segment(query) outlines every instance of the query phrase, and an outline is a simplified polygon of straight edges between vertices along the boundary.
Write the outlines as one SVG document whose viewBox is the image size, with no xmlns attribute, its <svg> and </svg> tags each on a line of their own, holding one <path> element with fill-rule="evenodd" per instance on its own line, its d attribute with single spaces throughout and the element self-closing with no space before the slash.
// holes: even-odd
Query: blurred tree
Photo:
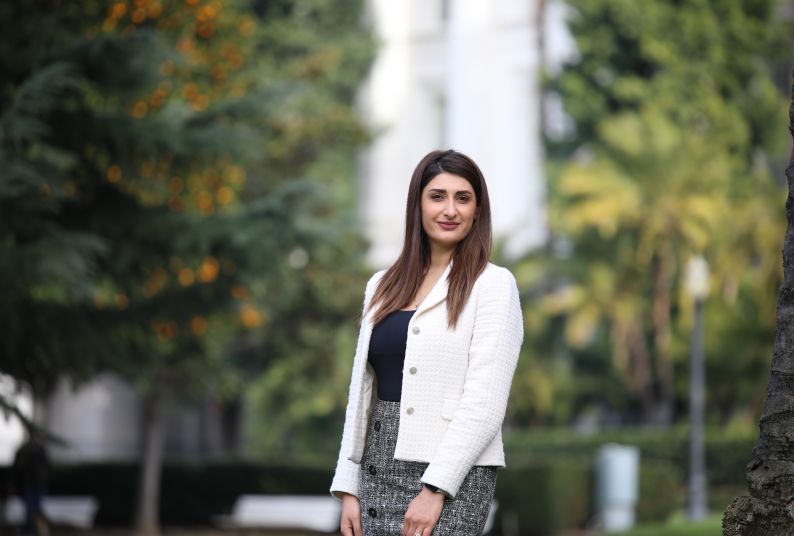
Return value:
<svg viewBox="0 0 794 536">
<path fill-rule="evenodd" d="M 6 171 L 0 176 L 0 275 L 3 372 L 32 385 L 40 397 L 62 373 L 82 380 L 101 370 L 113 370 L 132 380 L 146 397 L 146 418 L 138 522 L 141 533 L 156 533 L 160 465 L 162 461 L 165 405 L 171 396 L 206 391 L 234 392 L 242 387 L 246 363 L 258 359 L 255 371 L 286 355 L 268 338 L 291 337 L 266 327 L 271 318 L 290 312 L 298 335 L 307 323 L 320 332 L 307 347 L 314 358 L 334 339 L 333 320 L 353 313 L 345 289 L 359 287 L 363 246 L 347 210 L 353 206 L 351 174 L 354 148 L 367 138 L 351 107 L 353 92 L 366 67 L 371 44 L 363 31 L 346 32 L 340 22 L 357 29 L 359 2 L 332 3 L 216 1 L 95 1 L 78 2 L 6 2 L 0 8 L 4 39 L 0 49 L 3 95 L 0 107 L 0 158 Z M 305 318 L 297 312 L 310 310 L 318 316 Z M 327 369 L 334 359 L 318 355 Z M 321 411 L 331 413 L 334 405 L 326 402 Z M 243 366 L 242 375 L 228 365 Z"/>
<path fill-rule="evenodd" d="M 250 455 L 282 460 L 286 456 L 323 457 L 323 446 L 333 456 L 334 445 L 327 437 L 341 429 L 358 320 L 367 274 L 363 268 L 366 245 L 353 229 L 358 229 L 357 166 L 356 152 L 363 136 L 351 105 L 372 57 L 373 45 L 367 29 L 361 27 L 362 2 L 356 0 L 309 2 L 273 1 L 254 3 L 261 18 L 260 30 L 267 45 L 256 55 L 267 68 L 269 78 L 282 82 L 280 108 L 266 141 L 264 167 L 277 177 L 297 173 L 322 180 L 324 197 L 316 203 L 316 209 L 301 215 L 300 227 L 310 239 L 301 241 L 267 283 L 270 297 L 277 293 L 282 297 L 272 302 L 264 329 L 258 332 L 242 365 L 253 380 L 245 395 L 247 446 Z"/>
<path fill-rule="evenodd" d="M 530 307 L 564 320 L 560 330 L 575 364 L 586 350 L 603 349 L 629 397 L 640 404 L 643 421 L 669 424 L 674 419 L 677 400 L 676 362 L 685 359 L 692 308 L 680 285 L 682 268 L 690 254 L 704 253 L 713 267 L 714 304 L 708 310 L 712 362 L 709 378 L 714 385 L 726 380 L 719 370 L 761 370 L 763 341 L 772 333 L 772 295 L 781 273 L 772 252 L 780 224 L 768 213 L 781 193 L 773 178 L 785 151 L 775 134 L 782 126 L 778 118 L 785 101 L 775 82 L 776 68 L 782 64 L 791 25 L 779 18 L 777 2 L 657 1 L 638 3 L 625 0 L 574 0 L 571 25 L 580 55 L 549 86 L 560 93 L 576 127 L 569 137 L 548 143 L 552 154 L 569 160 L 552 174 L 550 185 L 550 223 L 557 260 L 529 259 L 525 261 L 545 268 L 553 281 Z M 756 394 L 744 388 L 720 395 L 730 412 Z M 614 377 L 606 372 L 606 384 L 592 393 L 615 387 Z M 750 319 L 740 338 L 738 323 Z M 749 386 L 758 378 L 745 374 Z M 759 337 L 747 340 L 750 331 Z"/>
<path fill-rule="evenodd" d="M 794 501 L 794 458 L 794 440 L 791 433 L 793 423 L 791 405 L 794 394 L 794 367 L 792 345 L 794 326 L 792 312 L 794 289 L 794 166 L 794 151 L 786 171 L 789 187 L 789 193 L 786 205 L 788 225 L 785 235 L 783 253 L 784 281 L 779 294 L 777 310 L 777 331 L 764 411 L 760 421 L 760 433 L 747 468 L 749 494 L 734 499 L 727 509 L 723 521 L 723 535 L 728 536 L 747 536 L 772 534 L 786 536 L 794 535 L 794 513 L 791 506 Z M 794 84 L 792 84 L 790 119 L 790 132 L 794 138 Z"/>
</svg>

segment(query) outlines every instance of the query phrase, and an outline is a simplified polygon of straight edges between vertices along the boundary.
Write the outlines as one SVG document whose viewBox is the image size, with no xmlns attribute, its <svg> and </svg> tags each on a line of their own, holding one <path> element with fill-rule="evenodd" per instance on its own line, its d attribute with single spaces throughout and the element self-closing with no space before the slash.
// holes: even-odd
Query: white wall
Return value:
<svg viewBox="0 0 794 536">
<path fill-rule="evenodd" d="M 105 373 L 88 382 L 75 386 L 66 377 L 59 381 L 54 392 L 45 405 L 45 425 L 49 431 L 70 443 L 70 447 L 49 449 L 52 459 L 57 462 L 132 460 L 138 458 L 140 441 L 140 398 L 128 384 L 113 374 Z"/>
<path fill-rule="evenodd" d="M 0 412 L 0 465 L 9 465 L 13 463 L 16 450 L 26 438 L 25 430 L 20 420 L 12 415 L 6 415 Z M 0 373 L 0 393 L 5 398 L 13 401 L 24 415 L 29 418 L 33 419 L 33 403 L 31 395 L 27 390 L 18 388 L 17 383 L 10 377 Z"/>
<path fill-rule="evenodd" d="M 143 402 L 141 396 L 123 379 L 111 373 L 104 373 L 87 382 L 76 385 L 66 378 L 61 379 L 49 399 L 42 404 L 44 425 L 49 431 L 70 443 L 67 447 L 52 446 L 48 449 L 53 461 L 62 463 L 120 461 L 131 461 L 140 459 L 143 437 Z M 199 401 L 183 401 L 173 398 L 168 400 L 165 415 L 165 456 L 180 459 L 200 459 L 221 453 L 223 444 L 220 427 L 220 415 L 215 411 L 212 399 L 207 395 Z"/>
</svg>

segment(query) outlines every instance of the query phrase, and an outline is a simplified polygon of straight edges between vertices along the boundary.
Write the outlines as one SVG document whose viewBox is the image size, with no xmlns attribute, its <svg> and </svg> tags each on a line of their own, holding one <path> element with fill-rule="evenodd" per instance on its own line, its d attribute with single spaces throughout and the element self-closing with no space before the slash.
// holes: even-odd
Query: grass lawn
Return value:
<svg viewBox="0 0 794 536">
<path fill-rule="evenodd" d="M 627 532 L 614 533 L 620 536 L 721 536 L 721 515 L 714 515 L 701 522 L 695 523 L 691 523 L 684 519 L 675 519 L 663 524 L 642 526 Z"/>
</svg>

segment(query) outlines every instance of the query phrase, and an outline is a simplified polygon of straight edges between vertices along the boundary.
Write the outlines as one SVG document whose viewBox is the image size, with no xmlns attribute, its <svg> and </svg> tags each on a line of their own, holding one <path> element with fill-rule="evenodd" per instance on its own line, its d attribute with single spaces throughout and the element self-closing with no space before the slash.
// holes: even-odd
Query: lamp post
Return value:
<svg viewBox="0 0 794 536">
<path fill-rule="evenodd" d="M 703 341 L 703 304 L 709 292 L 709 271 L 707 261 L 701 256 L 695 256 L 687 263 L 685 287 L 687 293 L 693 298 L 695 310 L 691 342 L 689 391 L 690 395 L 689 457 L 688 516 L 691 520 L 701 520 L 707 516 L 704 435 L 705 392 L 705 383 Z"/>
</svg>

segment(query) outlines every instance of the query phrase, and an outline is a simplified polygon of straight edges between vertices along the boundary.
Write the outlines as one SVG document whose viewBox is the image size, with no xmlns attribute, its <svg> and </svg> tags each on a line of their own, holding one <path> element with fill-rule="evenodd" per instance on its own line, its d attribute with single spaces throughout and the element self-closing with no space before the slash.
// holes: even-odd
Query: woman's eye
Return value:
<svg viewBox="0 0 794 536">
<path fill-rule="evenodd" d="M 465 203 L 470 201 L 470 197 L 468 196 L 459 196 L 458 199 L 458 201 Z"/>
<path fill-rule="evenodd" d="M 439 194 L 433 194 L 431 197 L 431 199 L 435 200 L 439 200 L 443 199 L 443 196 Z"/>
</svg>

